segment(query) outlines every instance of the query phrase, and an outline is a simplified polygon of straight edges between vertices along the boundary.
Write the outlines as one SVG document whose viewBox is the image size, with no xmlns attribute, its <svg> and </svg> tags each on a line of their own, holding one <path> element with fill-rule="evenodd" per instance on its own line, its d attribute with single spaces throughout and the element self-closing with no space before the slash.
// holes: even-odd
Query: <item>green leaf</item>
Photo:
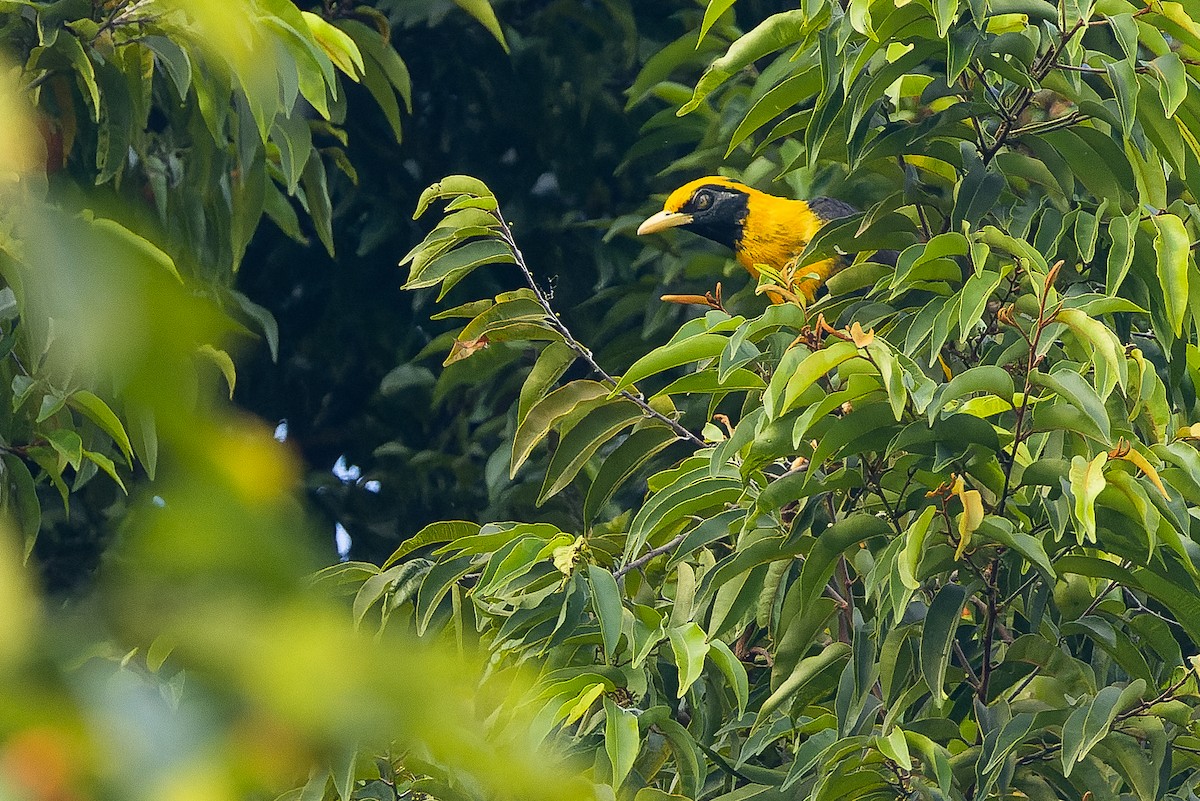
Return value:
<svg viewBox="0 0 1200 801">
<path fill-rule="evenodd" d="M 1128 60 L 1106 61 L 1105 66 L 1111 86 L 1112 85 L 1121 119 L 1124 136 L 1128 139 L 1131 133 L 1136 117 L 1139 84 L 1133 63 Z"/>
<path fill-rule="evenodd" d="M 396 142 L 401 143 L 403 136 L 403 126 L 400 107 L 396 97 L 395 89 L 382 70 L 370 69 L 363 75 L 362 82 L 379 107 L 389 125 L 393 136 Z M 372 60 L 372 65 L 378 63 Z"/>
<path fill-rule="evenodd" d="M 690 801 L 689 797 L 682 795 L 669 793 L 654 787 L 644 787 L 639 789 L 634 797 L 634 801 Z"/>
<path fill-rule="evenodd" d="M 1105 363 L 1110 379 L 1124 387 L 1128 380 L 1128 365 L 1124 355 L 1124 348 L 1113 331 L 1101 322 L 1094 319 L 1080 309 L 1062 308 L 1057 312 L 1054 319 L 1067 325 L 1075 336 L 1092 348 L 1094 354 Z M 1100 389 L 1101 397 L 1107 396 L 1108 390 Z"/>
<path fill-rule="evenodd" d="M 739 715 L 745 711 L 749 696 L 749 686 L 746 668 L 727 645 L 719 639 L 714 639 L 709 642 L 708 657 L 713 661 L 724 675 L 734 690 Z"/>
<path fill-rule="evenodd" d="M 587 568 L 589 585 L 591 589 L 592 608 L 599 623 L 603 648 L 606 661 L 611 661 L 618 645 L 622 627 L 623 607 L 620 591 L 612 573 L 597 565 L 589 564 Z"/>
<path fill-rule="evenodd" d="M 58 429 L 45 432 L 44 436 L 49 443 L 60 456 L 75 469 L 79 469 L 83 456 L 83 444 L 79 434 L 74 431 L 65 429 Z"/>
<path fill-rule="evenodd" d="M 679 672 L 678 698 L 682 698 L 690 687 L 699 677 L 702 671 L 704 660 L 709 651 L 709 644 L 703 630 L 695 622 L 688 622 L 682 626 L 669 629 L 667 633 Z"/>
<path fill-rule="evenodd" d="M 1011 374 L 1002 368 L 992 365 L 978 365 L 961 372 L 947 383 L 939 386 L 927 410 L 929 424 L 933 425 L 938 416 L 944 413 L 946 406 L 969 395 L 984 393 L 1003 399 L 1011 404 L 1015 391 L 1015 387 Z"/>
<path fill-rule="evenodd" d="M 1001 544 L 1013 549 L 1027 561 L 1043 573 L 1048 581 L 1054 581 L 1056 574 L 1042 541 L 1035 537 L 1017 530 L 1010 520 L 992 515 L 985 517 L 976 531 L 978 536 Z"/>
<path fill-rule="evenodd" d="M 622 430 L 644 419 L 644 413 L 634 402 L 626 399 L 618 399 L 591 411 L 564 436 L 556 448 L 547 472 L 537 503 L 541 505 L 547 499 L 566 487 L 599 449 Z"/>
<path fill-rule="evenodd" d="M 815 655 L 800 660 L 792 672 L 762 704 L 755 720 L 755 727 L 761 725 L 773 711 L 823 673 L 827 671 L 840 670 L 842 663 L 849 659 L 851 652 L 850 646 L 839 641 L 831 644 Z"/>
<path fill-rule="evenodd" d="M 735 368 L 722 378 L 715 371 L 708 369 L 686 374 L 655 393 L 654 398 L 685 394 L 723 395 L 730 392 L 762 390 L 767 386 L 759 374 L 749 369 Z"/>
<path fill-rule="evenodd" d="M 934 0 L 933 5 L 933 9 L 937 27 L 937 34 L 939 38 L 946 38 L 948 32 L 952 24 L 958 16 L 960 0 Z"/>
<path fill-rule="evenodd" d="M 6 453 L 0 456 L 6 476 L 6 490 L 3 494 L 3 510 L 19 527 L 23 536 L 23 558 L 27 562 L 37 540 L 41 525 L 42 511 L 37 495 L 36 485 L 29 469 L 21 459 L 14 454 Z"/>
<path fill-rule="evenodd" d="M 801 570 L 798 582 L 803 594 L 802 608 L 815 601 L 833 573 L 836 561 L 846 549 L 873 537 L 881 536 L 890 530 L 889 525 L 882 519 L 873 515 L 859 514 L 833 523 L 817 536 L 817 540 L 810 550 Z"/>
<path fill-rule="evenodd" d="M 126 416 L 129 423 L 130 442 L 150 480 L 155 479 L 158 451 L 157 428 L 153 413 L 146 409 L 135 408 L 127 408 Z"/>
<path fill-rule="evenodd" d="M 1108 686 L 1101 689 L 1089 703 L 1077 707 L 1063 725 L 1061 758 L 1064 775 L 1069 777 L 1075 765 L 1082 761 L 1108 732 L 1119 710 L 1118 705 L 1122 691 L 1120 687 Z"/>
<path fill-rule="evenodd" d="M 924 544 L 931 523 L 936 511 L 935 506 L 927 506 L 905 531 L 904 536 L 904 546 L 896 563 L 898 573 L 902 583 L 907 589 L 914 590 L 919 589 L 920 584 L 916 577 L 918 565 L 924 550 Z"/>
<path fill-rule="evenodd" d="M 719 334 L 709 333 L 701 333 L 656 348 L 635 362 L 618 381 L 610 394 L 614 395 L 622 390 L 630 388 L 638 381 L 664 371 L 701 360 L 719 356 L 728 342 L 728 338 Z"/>
<path fill-rule="evenodd" d="M 119 419 L 105 401 L 87 390 L 78 390 L 67 397 L 67 404 L 84 415 L 109 436 L 119 447 L 128 464 L 132 465 L 133 451 L 129 437 Z"/>
<path fill-rule="evenodd" d="M 344 744 L 341 748 L 337 749 L 331 761 L 331 776 L 340 801 L 351 801 L 355 782 L 355 771 L 358 754 L 356 748 L 346 748 Z"/>
<path fill-rule="evenodd" d="M 613 789 L 620 788 L 632 769 L 640 749 L 641 743 L 637 716 L 632 712 L 620 707 L 607 696 L 603 700 L 606 718 L 605 727 L 605 748 L 613 771 L 612 784 Z"/>
<path fill-rule="evenodd" d="M 584 504 L 584 517 L 586 521 L 593 521 L 614 494 L 643 464 L 663 449 L 678 439 L 676 434 L 665 426 L 649 425 L 633 432 L 604 459 L 588 491 Z"/>
<path fill-rule="evenodd" d="M 451 542 L 478 534 L 481 527 L 476 523 L 464 521 L 437 521 L 426 526 L 412 536 L 405 540 L 401 544 L 382 564 L 382 569 L 386 569 L 417 549 L 433 544 Z"/>
<path fill-rule="evenodd" d="M 724 13 L 733 6 L 736 0 L 709 0 L 700 28 L 696 45 L 697 49 L 711 28 Z"/>
<path fill-rule="evenodd" d="M 961 231 L 964 223 L 970 223 L 970 227 L 974 228 L 998 201 L 1000 192 L 1005 182 L 1001 176 L 991 172 L 981 162 L 977 162 L 955 188 L 955 202 L 951 218 L 951 224 L 954 231 Z"/>
<path fill-rule="evenodd" d="M 1174 214 L 1162 214 L 1151 217 L 1156 230 L 1154 245 L 1157 260 L 1157 272 L 1164 299 L 1168 318 L 1176 337 L 1181 336 L 1183 322 L 1187 311 L 1188 287 L 1188 274 L 1191 241 L 1182 220 Z"/>
<path fill-rule="evenodd" d="M 1031 371 L 1028 377 L 1031 383 L 1054 391 L 1059 397 L 1075 406 L 1092 421 L 1105 440 L 1111 440 L 1111 433 L 1109 417 L 1103 402 L 1093 387 L 1082 376 L 1070 369 L 1064 369 L 1051 373 L 1042 373 L 1038 371 Z"/>
<path fill-rule="evenodd" d="M 1137 228 L 1137 220 L 1121 215 L 1116 215 L 1109 221 L 1108 230 L 1111 245 L 1107 261 L 1105 288 L 1106 294 L 1115 295 L 1123 283 L 1128 273 L 1134 257 L 1134 241 Z"/>
<path fill-rule="evenodd" d="M 487 29 L 508 54 L 509 48 L 499 22 L 488 0 L 453 0 L 457 5 L 471 15 Z"/>
<path fill-rule="evenodd" d="M 792 372 L 782 375 L 780 370 L 773 375 L 764 400 L 768 415 L 771 419 L 781 417 L 793 408 L 805 391 L 831 370 L 860 355 L 858 349 L 853 342 L 840 340 L 827 347 L 813 352 L 805 357 Z M 778 398 L 775 404 L 769 403 L 771 398 Z"/>
<path fill-rule="evenodd" d="M 409 280 L 402 288 L 409 290 L 433 286 L 443 282 L 442 295 L 448 290 L 447 285 L 452 286 L 476 268 L 487 264 L 502 263 L 516 263 L 511 251 L 504 242 L 494 239 L 483 239 L 467 243 L 431 260 L 418 272 L 415 264 Z"/>
<path fill-rule="evenodd" d="M 669 488 L 654 495 L 652 499 L 643 505 L 630 524 L 624 555 L 625 561 L 631 560 L 648 540 L 663 528 L 677 524 L 686 517 L 713 508 L 719 508 L 737 499 L 742 493 L 741 482 L 733 478 L 704 476 Z"/>
<path fill-rule="evenodd" d="M 291 116 L 277 115 L 270 135 L 271 141 L 279 148 L 280 166 L 283 173 L 288 194 L 294 194 L 307 161 L 313 154 L 312 131 L 308 122 L 300 113 Z"/>
<path fill-rule="evenodd" d="M 666 739 L 675 758 L 678 780 L 683 794 L 689 798 L 697 798 L 703 785 L 706 772 L 706 763 L 700 750 L 690 732 L 670 717 L 670 710 L 664 706 L 657 706 L 641 714 L 638 719 L 640 732 L 644 737 L 653 725 Z"/>
<path fill-rule="evenodd" d="M 512 456 L 509 476 L 513 477 L 531 454 L 534 447 L 546 437 L 552 429 L 570 415 L 583 413 L 607 402 L 608 389 L 597 381 L 579 380 L 567 384 L 553 391 L 534 404 L 518 426 L 513 439 Z"/>
<path fill-rule="evenodd" d="M 418 591 L 415 606 L 416 633 L 422 636 L 429 625 L 440 603 L 452 586 L 475 567 L 475 555 L 467 555 L 454 558 L 434 565 L 425 576 Z"/>
<path fill-rule="evenodd" d="M 747 112 L 730 138 L 726 153 L 727 157 L 746 139 L 777 116 L 803 100 L 812 96 L 820 89 L 820 71 L 814 67 L 789 77 L 760 97 Z"/>
<path fill-rule="evenodd" d="M 1160 756 L 1165 750 L 1165 736 L 1159 727 L 1158 731 L 1139 732 L 1140 736 L 1151 743 L 1151 753 L 1144 750 L 1138 739 L 1122 732 L 1111 732 L 1094 748 L 1103 763 L 1110 766 L 1123 776 L 1134 791 L 1139 801 L 1155 801 L 1159 796 L 1158 791 L 1161 767 L 1164 760 Z"/>
<path fill-rule="evenodd" d="M 318 236 L 331 258 L 335 256 L 332 228 L 332 207 L 325 168 L 322 159 L 314 154 L 305 164 L 302 172 L 303 202 L 312 220 Z"/>
<path fill-rule="evenodd" d="M 517 419 L 518 426 L 523 423 L 530 409 L 536 402 L 540 401 L 579 356 L 563 341 L 552 341 L 543 349 L 521 388 L 518 404 Z"/>
<path fill-rule="evenodd" d="M 1187 97 L 1188 91 L 1187 74 L 1183 63 L 1178 54 L 1170 52 L 1156 58 L 1149 63 L 1150 72 L 1158 82 L 1160 98 L 1167 117 L 1173 117 L 1179 107 Z"/>
<path fill-rule="evenodd" d="M 412 91 L 410 75 L 406 64 L 380 31 L 355 19 L 337 19 L 334 24 L 348 34 L 355 42 L 366 59 L 379 68 L 385 78 L 404 101 L 408 110 L 412 111 Z M 367 69 L 368 74 L 374 70 Z"/>
<path fill-rule="evenodd" d="M 799 41 L 807 35 L 808 18 L 803 10 L 778 13 L 770 16 L 756 27 L 736 40 L 729 48 L 725 55 L 712 62 L 698 80 L 691 99 L 680 108 L 677 114 L 682 117 L 698 108 L 705 98 L 743 68 L 769 54 Z"/>
<path fill-rule="evenodd" d="M 180 44 L 165 36 L 157 35 L 148 35 L 141 37 L 141 43 L 150 49 L 173 83 L 179 98 L 184 99 L 188 97 L 188 92 L 192 78 L 192 64 L 187 52 Z"/>
<path fill-rule="evenodd" d="M 983 312 L 992 296 L 996 291 L 1002 279 L 1001 273 L 986 270 L 970 276 L 961 290 L 961 304 L 959 312 L 959 330 L 964 338 L 968 336 L 981 321 Z"/>
<path fill-rule="evenodd" d="M 968 588 L 960 584 L 948 583 L 938 592 L 930 606 L 922 630 L 920 645 L 920 660 L 922 675 L 933 694 L 934 703 L 941 705 L 947 698 L 944 687 L 945 674 L 949 664 L 956 630 L 961 620 L 962 612 L 969 595 Z"/>
<path fill-rule="evenodd" d="M 1069 474 L 1071 493 L 1074 499 L 1073 509 L 1075 518 L 1079 525 L 1076 534 L 1078 542 L 1082 544 L 1085 537 L 1091 542 L 1096 542 L 1095 500 L 1107 483 L 1103 474 L 1103 468 L 1107 461 L 1107 452 L 1101 452 L 1090 461 L 1079 455 L 1075 455 L 1072 459 Z"/>
<path fill-rule="evenodd" d="M 101 453 L 88 450 L 85 448 L 82 455 L 97 466 L 109 476 L 121 489 L 127 495 L 128 491 L 123 480 L 117 471 L 114 462 L 107 456 Z"/>
<path fill-rule="evenodd" d="M 383 597 L 395 580 L 398 573 L 413 563 L 407 563 L 384 571 L 378 572 L 368 577 L 362 583 L 354 598 L 352 612 L 353 620 L 356 627 L 360 626 L 362 620 L 373 605 Z"/>
<path fill-rule="evenodd" d="M 457 174 L 448 176 L 426 188 L 422 193 L 415 208 L 413 215 L 414 220 L 421 217 L 435 200 L 449 198 L 456 199 L 461 196 L 465 195 L 478 198 L 494 198 L 493 194 L 484 182 L 472 176 Z"/>
<path fill-rule="evenodd" d="M 198 353 L 208 361 L 218 368 L 225 380 L 228 390 L 229 399 L 232 400 L 236 383 L 236 369 L 232 359 L 226 351 L 216 348 L 211 345 L 205 344 L 198 347 Z"/>
<path fill-rule="evenodd" d="M 310 12 L 302 11 L 302 16 L 313 39 L 334 65 L 354 81 L 358 82 L 365 71 L 363 59 L 358 47 L 350 36 L 321 17 Z"/>
</svg>

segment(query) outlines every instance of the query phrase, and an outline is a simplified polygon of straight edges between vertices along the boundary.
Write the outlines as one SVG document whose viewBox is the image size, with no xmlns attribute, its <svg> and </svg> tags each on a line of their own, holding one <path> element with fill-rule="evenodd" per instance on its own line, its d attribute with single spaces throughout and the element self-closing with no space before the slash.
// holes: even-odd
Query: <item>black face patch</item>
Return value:
<svg viewBox="0 0 1200 801">
<path fill-rule="evenodd" d="M 748 194 L 726 186 L 709 184 L 699 187 L 678 211 L 692 215 L 693 221 L 681 227 L 735 250 L 742 239 L 744 222 L 749 212 Z"/>
</svg>

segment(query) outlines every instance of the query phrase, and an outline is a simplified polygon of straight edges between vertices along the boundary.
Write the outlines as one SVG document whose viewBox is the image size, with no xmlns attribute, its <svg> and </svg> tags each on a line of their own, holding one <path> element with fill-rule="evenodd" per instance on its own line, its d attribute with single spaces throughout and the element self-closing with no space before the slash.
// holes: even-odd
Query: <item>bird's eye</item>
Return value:
<svg viewBox="0 0 1200 801">
<path fill-rule="evenodd" d="M 712 204 L 713 199 L 712 194 L 706 191 L 698 192 L 694 199 L 694 204 L 697 209 L 703 210 L 709 208 Z"/>
</svg>

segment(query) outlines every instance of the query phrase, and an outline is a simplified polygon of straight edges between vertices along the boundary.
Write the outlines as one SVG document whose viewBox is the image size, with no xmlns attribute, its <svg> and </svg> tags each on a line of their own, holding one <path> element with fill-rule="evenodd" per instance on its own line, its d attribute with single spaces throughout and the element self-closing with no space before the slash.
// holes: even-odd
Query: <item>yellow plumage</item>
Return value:
<svg viewBox="0 0 1200 801">
<path fill-rule="evenodd" d="M 809 202 L 778 197 L 726 178 L 711 175 L 688 183 L 669 194 L 662 211 L 645 221 L 637 232 L 643 234 L 675 227 L 682 227 L 731 247 L 738 261 L 757 279 L 766 267 L 769 279 L 778 276 L 778 286 L 787 292 L 783 294 L 767 288 L 766 292 L 774 303 L 783 302 L 790 293 L 810 303 L 818 290 L 830 276 L 843 266 L 842 259 L 829 259 L 810 265 L 798 271 L 794 269 L 794 262 L 827 219 L 819 216 Z M 850 208 L 835 201 L 823 201 L 840 211 L 844 214 Z"/>
</svg>

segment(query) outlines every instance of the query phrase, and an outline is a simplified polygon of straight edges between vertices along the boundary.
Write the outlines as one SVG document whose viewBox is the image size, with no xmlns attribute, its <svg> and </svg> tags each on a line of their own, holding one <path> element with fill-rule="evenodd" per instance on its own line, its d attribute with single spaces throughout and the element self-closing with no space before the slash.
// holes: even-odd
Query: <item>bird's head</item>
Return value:
<svg viewBox="0 0 1200 801">
<path fill-rule="evenodd" d="M 680 227 L 736 250 L 743 237 L 745 220 L 749 214 L 752 195 L 761 194 L 747 186 L 724 177 L 710 176 L 687 183 L 670 194 L 665 202 L 663 210 L 646 219 L 637 230 L 637 234 L 642 235 L 673 228 Z"/>
</svg>

